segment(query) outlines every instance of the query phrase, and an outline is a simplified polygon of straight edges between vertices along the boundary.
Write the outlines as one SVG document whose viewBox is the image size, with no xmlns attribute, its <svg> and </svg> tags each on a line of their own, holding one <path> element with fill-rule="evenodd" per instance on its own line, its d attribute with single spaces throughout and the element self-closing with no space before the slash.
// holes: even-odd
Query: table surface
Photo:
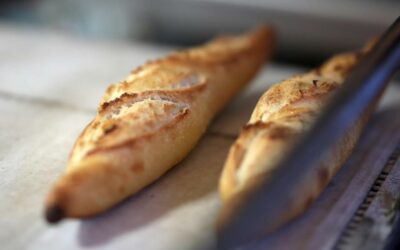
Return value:
<svg viewBox="0 0 400 250">
<path fill-rule="evenodd" d="M 103 42 L 86 40 L 53 31 L 25 29 L 8 24 L 0 24 L 0 215 L 0 248 L 6 249 L 198 249 L 215 245 L 214 222 L 219 206 L 217 183 L 222 166 L 228 150 L 240 128 L 247 120 L 259 96 L 272 84 L 307 69 L 274 63 L 267 64 L 253 83 L 230 104 L 214 121 L 197 146 L 184 161 L 175 167 L 159 180 L 103 215 L 82 221 L 68 220 L 52 227 L 43 220 L 43 200 L 49 188 L 64 169 L 69 151 L 79 133 L 95 114 L 97 104 L 108 84 L 124 79 L 131 69 L 147 61 L 169 53 L 172 48 L 139 43 Z M 380 105 L 379 111 L 400 104 L 400 84 L 391 84 Z"/>
</svg>

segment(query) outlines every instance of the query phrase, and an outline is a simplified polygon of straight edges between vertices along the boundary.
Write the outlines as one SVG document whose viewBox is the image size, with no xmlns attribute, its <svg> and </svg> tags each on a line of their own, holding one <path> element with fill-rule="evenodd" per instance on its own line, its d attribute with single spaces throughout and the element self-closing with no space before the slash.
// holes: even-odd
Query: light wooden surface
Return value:
<svg viewBox="0 0 400 250">
<path fill-rule="evenodd" d="M 2 24 L 0 28 L 0 239 L 0 249 L 198 249 L 215 246 L 215 237 L 213 225 L 219 204 L 216 188 L 222 165 L 228 150 L 241 126 L 247 121 L 255 103 L 268 86 L 305 69 L 272 63 L 266 66 L 250 87 L 234 100 L 213 123 L 199 144 L 187 158 L 158 181 L 105 214 L 96 218 L 83 221 L 69 220 L 55 226 L 46 225 L 42 217 L 43 199 L 50 185 L 64 169 L 68 153 L 77 135 L 93 116 L 98 102 L 108 84 L 123 79 L 131 69 L 151 59 L 162 56 L 172 49 L 136 43 L 129 44 L 80 40 L 68 35 L 45 31 L 35 31 Z M 339 174 L 310 212 L 316 216 L 306 215 L 299 220 L 307 230 L 307 242 L 303 246 L 314 246 L 316 234 L 326 235 L 329 239 L 332 229 L 336 235 L 347 219 L 346 215 L 334 221 L 326 221 L 315 228 L 312 224 L 315 220 L 327 216 L 322 211 L 330 213 L 355 209 L 356 205 L 350 206 L 341 198 L 344 194 L 347 200 L 354 199 L 349 192 L 349 186 L 359 190 L 359 200 L 368 185 L 363 183 L 364 178 L 372 178 L 378 172 L 372 160 L 386 155 L 372 149 L 367 159 L 352 159 L 347 165 L 360 168 L 366 166 L 372 171 L 366 176 L 359 175 L 356 168 L 348 167 L 353 175 Z M 297 228 L 288 228 L 261 243 L 283 250 L 296 240 Z M 400 87 L 392 84 L 386 93 L 380 109 L 399 105 Z M 366 140 L 381 138 L 379 144 L 395 143 L 397 137 L 388 134 L 398 135 L 399 126 L 387 131 L 378 133 Z M 333 193 L 334 200 L 323 203 L 329 193 Z M 327 240 L 329 247 L 333 242 Z M 398 112 L 393 114 L 399 118 Z"/>
</svg>

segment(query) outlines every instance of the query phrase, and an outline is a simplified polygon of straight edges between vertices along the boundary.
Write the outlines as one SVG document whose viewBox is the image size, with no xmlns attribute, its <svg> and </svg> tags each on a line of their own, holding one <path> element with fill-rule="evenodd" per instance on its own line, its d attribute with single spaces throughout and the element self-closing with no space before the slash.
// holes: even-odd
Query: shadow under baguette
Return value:
<svg viewBox="0 0 400 250">
<path fill-rule="evenodd" d="M 98 246 L 117 239 L 121 236 L 127 233 L 132 234 L 135 230 L 140 230 L 149 224 L 156 221 L 162 217 L 169 217 L 168 213 L 171 212 L 179 207 L 203 198 L 209 194 L 215 192 L 222 167 L 231 143 L 234 139 L 215 137 L 206 134 L 195 148 L 185 160 L 172 169 L 158 180 L 137 194 L 132 196 L 109 211 L 101 215 L 94 218 L 83 221 L 80 225 L 78 233 L 79 244 L 86 247 Z M 192 216 L 183 215 L 175 216 L 174 220 L 182 220 L 182 229 L 191 225 L 185 225 L 185 219 L 190 220 L 209 220 L 208 224 L 213 224 L 216 215 L 208 216 L 212 211 L 206 211 L 207 218 L 198 218 L 200 213 Z M 154 229 L 154 224 L 152 225 L 154 233 L 162 233 L 163 230 L 179 230 L 175 224 L 180 224 L 174 221 L 174 225 L 169 224 L 169 228 L 158 229 Z M 216 214 L 218 204 L 215 204 L 214 209 Z M 207 234 L 213 235 L 212 231 Z"/>
</svg>

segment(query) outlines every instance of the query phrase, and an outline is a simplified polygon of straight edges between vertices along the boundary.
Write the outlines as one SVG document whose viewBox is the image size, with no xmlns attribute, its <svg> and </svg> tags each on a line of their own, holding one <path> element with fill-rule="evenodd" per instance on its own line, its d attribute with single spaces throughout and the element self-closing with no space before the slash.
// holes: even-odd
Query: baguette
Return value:
<svg viewBox="0 0 400 250">
<path fill-rule="evenodd" d="M 66 217 L 79 218 L 93 216 L 106 210 L 154 181 L 185 157 L 194 146 L 206 129 L 208 124 L 215 115 L 244 85 L 250 81 L 271 53 L 271 30 L 267 27 L 262 27 L 245 35 L 234 37 L 220 37 L 200 47 L 174 53 L 162 59 L 148 63 L 132 72 L 125 81 L 110 86 L 101 100 L 96 116 L 87 126 L 77 140 L 70 155 L 66 171 L 56 182 L 45 200 L 45 217 L 50 222 L 56 222 Z"/>
<path fill-rule="evenodd" d="M 278 164 L 300 137 L 305 132 L 310 128 L 333 93 L 339 88 L 350 71 L 357 63 L 368 48 L 352 53 L 345 53 L 335 56 L 326 62 L 322 66 L 302 75 L 295 76 L 273 86 L 263 94 L 256 105 L 249 122 L 243 128 L 239 136 L 232 146 L 227 157 L 220 180 L 219 187 L 220 194 L 223 204 L 217 226 L 221 228 L 227 222 L 234 212 L 261 183 L 269 178 L 273 178 L 272 173 Z M 291 204 L 285 210 L 280 218 L 276 218 L 267 229 L 272 231 L 300 214 L 309 207 L 314 200 L 322 191 L 350 154 L 368 117 L 368 113 L 359 117 L 357 122 L 353 124 L 329 155 L 325 159 L 323 164 L 317 168 L 311 180 L 306 180 L 308 187 L 304 190 L 299 190 Z"/>
</svg>

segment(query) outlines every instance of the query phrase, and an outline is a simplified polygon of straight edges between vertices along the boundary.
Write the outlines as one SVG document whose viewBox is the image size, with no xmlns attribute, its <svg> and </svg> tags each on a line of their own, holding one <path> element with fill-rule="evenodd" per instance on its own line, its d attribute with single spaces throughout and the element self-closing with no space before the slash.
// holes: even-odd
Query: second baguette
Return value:
<svg viewBox="0 0 400 250">
<path fill-rule="evenodd" d="M 240 204 L 245 202 L 250 193 L 259 187 L 260 183 L 273 177 L 273 172 L 278 164 L 300 137 L 304 133 L 310 128 L 335 90 L 339 88 L 350 71 L 357 63 L 365 51 L 346 53 L 335 56 L 326 62 L 322 66 L 302 75 L 295 76 L 273 86 L 265 92 L 258 102 L 247 125 L 243 128 L 238 138 L 230 149 L 220 180 L 219 190 L 223 203 L 218 226 L 223 227 L 224 223 L 229 221 Z M 305 188 L 297 190 L 295 196 L 290 205 L 286 207 L 279 218 L 275 218 L 270 224 L 265 226 L 270 230 L 275 229 L 302 213 L 315 200 L 350 154 L 369 115 L 365 114 L 358 118 L 357 122 L 351 126 L 345 135 L 325 159 L 323 164 L 317 167 L 311 179 L 304 180 L 307 184 Z"/>
</svg>

